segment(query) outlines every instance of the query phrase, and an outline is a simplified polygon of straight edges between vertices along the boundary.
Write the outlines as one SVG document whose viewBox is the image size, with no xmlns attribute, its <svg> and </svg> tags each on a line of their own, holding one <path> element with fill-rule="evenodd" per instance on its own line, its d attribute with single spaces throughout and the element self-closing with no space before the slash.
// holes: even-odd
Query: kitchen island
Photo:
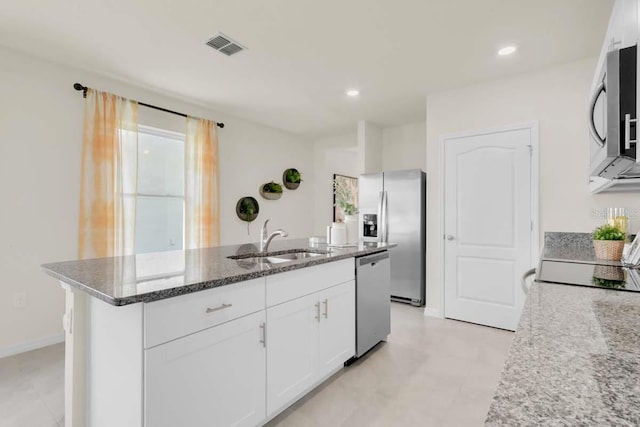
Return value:
<svg viewBox="0 0 640 427">
<path fill-rule="evenodd" d="M 355 354 L 355 257 L 384 251 L 393 245 L 375 244 L 346 248 L 308 247 L 307 239 L 275 242 L 267 257 L 256 257 L 257 249 L 253 244 L 45 264 L 43 270 L 58 279 L 67 291 L 66 331 L 65 398 L 66 425 L 119 426 L 230 425 L 252 426 L 266 422 L 337 371 Z"/>
<path fill-rule="evenodd" d="M 488 414 L 485 426 L 569 426 L 578 425 L 601 426 L 609 425 L 624 426 L 640 426 L 640 295 L 636 293 L 590 287 L 534 282 L 529 289 L 522 315 L 497 389 Z M 565 262 L 601 263 L 594 257 L 589 235 L 580 233 L 553 233 L 557 235 L 545 236 L 543 259 Z M 621 265 L 616 261 L 608 261 L 604 265 Z"/>
</svg>

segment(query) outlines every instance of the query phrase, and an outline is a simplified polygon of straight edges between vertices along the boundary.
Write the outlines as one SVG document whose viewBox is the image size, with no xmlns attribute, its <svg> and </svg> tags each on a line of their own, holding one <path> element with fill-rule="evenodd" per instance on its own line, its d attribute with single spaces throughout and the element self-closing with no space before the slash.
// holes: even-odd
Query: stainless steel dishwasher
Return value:
<svg viewBox="0 0 640 427">
<path fill-rule="evenodd" d="M 388 251 L 356 258 L 356 358 L 361 356 L 381 341 L 385 341 L 390 332 L 390 261 Z"/>
</svg>

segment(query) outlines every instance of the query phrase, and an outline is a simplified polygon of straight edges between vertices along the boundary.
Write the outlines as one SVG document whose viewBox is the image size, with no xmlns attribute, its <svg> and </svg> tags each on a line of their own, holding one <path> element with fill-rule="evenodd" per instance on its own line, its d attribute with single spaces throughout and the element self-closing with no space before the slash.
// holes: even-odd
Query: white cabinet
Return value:
<svg viewBox="0 0 640 427">
<path fill-rule="evenodd" d="M 319 373 L 321 377 L 332 373 L 355 354 L 355 282 L 351 281 L 324 291 L 321 296 L 321 318 L 319 332 Z"/>
<path fill-rule="evenodd" d="M 604 64 L 606 60 L 606 54 L 613 50 L 632 46 L 638 43 L 640 31 L 639 24 L 640 22 L 639 13 L 640 15 L 639 0 L 616 0 L 614 4 L 605 36 L 599 57 L 593 84 L 591 90 L 595 90 L 602 80 L 604 71 Z"/>
<path fill-rule="evenodd" d="M 92 426 L 154 427 L 195 426 L 254 426 L 263 424 L 339 369 L 355 352 L 355 264 L 350 258 L 148 303 L 115 307 L 94 299 L 90 305 L 91 327 L 87 383 Z"/>
<path fill-rule="evenodd" d="M 311 387 L 316 380 L 317 375 L 318 345 L 318 322 L 317 318 L 319 302 L 318 295 L 310 295 L 267 309 L 267 413 L 271 414 Z"/>
<path fill-rule="evenodd" d="M 149 348 L 169 341 L 264 309 L 265 305 L 265 279 L 261 278 L 219 287 L 144 304 L 145 330 L 145 348 Z"/>
<path fill-rule="evenodd" d="M 257 313 L 166 343 L 145 351 L 145 425 L 149 427 L 202 426 L 255 426 L 265 419 L 265 349 L 262 342 L 265 318 L 264 311 Z"/>
<path fill-rule="evenodd" d="M 347 282 L 267 309 L 267 415 L 275 414 L 299 398 L 310 388 L 342 367 L 344 362 L 355 355 L 355 281 Z"/>
</svg>

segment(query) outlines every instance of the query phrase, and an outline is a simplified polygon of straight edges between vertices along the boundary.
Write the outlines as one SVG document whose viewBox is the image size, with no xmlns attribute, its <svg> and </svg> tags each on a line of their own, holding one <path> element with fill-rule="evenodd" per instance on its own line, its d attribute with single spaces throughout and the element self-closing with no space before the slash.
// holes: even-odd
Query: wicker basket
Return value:
<svg viewBox="0 0 640 427">
<path fill-rule="evenodd" d="M 596 278 L 614 281 L 624 281 L 624 271 L 621 267 L 606 265 L 596 265 L 594 269 L 593 276 Z"/>
<path fill-rule="evenodd" d="M 600 259 L 618 261 L 621 259 L 624 246 L 624 240 L 594 240 L 593 243 L 595 251 L 596 258 Z"/>
</svg>

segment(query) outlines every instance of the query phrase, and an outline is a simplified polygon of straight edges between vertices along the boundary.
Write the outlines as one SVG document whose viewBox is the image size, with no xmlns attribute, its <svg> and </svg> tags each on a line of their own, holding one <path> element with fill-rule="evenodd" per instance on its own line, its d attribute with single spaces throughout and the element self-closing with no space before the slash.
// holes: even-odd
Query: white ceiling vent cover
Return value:
<svg viewBox="0 0 640 427">
<path fill-rule="evenodd" d="M 246 49 L 245 47 L 230 38 L 222 33 L 218 33 L 207 41 L 207 45 L 224 54 L 230 56 L 242 51 Z"/>
</svg>

